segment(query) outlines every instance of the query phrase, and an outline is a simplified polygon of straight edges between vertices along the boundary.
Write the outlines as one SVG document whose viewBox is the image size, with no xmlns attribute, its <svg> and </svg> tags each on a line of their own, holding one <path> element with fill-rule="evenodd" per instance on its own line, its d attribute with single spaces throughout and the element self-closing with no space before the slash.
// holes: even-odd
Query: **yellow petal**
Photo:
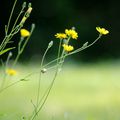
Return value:
<svg viewBox="0 0 120 120">
<path fill-rule="evenodd" d="M 26 37 L 30 36 L 30 32 L 29 31 L 25 29 L 21 29 L 20 32 L 22 37 Z"/>
</svg>

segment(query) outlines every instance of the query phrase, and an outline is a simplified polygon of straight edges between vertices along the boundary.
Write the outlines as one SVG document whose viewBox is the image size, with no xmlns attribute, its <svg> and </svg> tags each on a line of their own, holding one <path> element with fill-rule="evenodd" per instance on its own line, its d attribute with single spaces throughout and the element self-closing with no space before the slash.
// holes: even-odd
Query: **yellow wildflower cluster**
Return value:
<svg viewBox="0 0 120 120">
<path fill-rule="evenodd" d="M 63 39 L 67 38 L 67 35 L 64 33 L 58 33 L 54 36 L 57 38 Z"/>
<path fill-rule="evenodd" d="M 66 33 L 57 33 L 55 36 L 56 38 L 63 39 L 70 37 L 73 39 L 77 39 L 78 37 L 78 33 L 73 29 L 68 29 L 70 30 L 66 29 L 65 32 Z"/>
<path fill-rule="evenodd" d="M 69 52 L 75 49 L 74 48 L 74 47 L 70 45 L 67 44 L 69 44 L 69 40 L 70 38 L 75 39 L 79 38 L 78 37 L 78 33 L 74 30 L 76 29 L 65 29 L 65 33 L 59 33 L 55 34 L 55 37 L 60 39 L 64 39 L 68 40 L 67 43 L 62 45 L 64 50 L 68 52 Z M 96 29 L 101 35 L 105 35 L 109 33 L 109 31 L 104 28 L 96 27 Z"/>
<path fill-rule="evenodd" d="M 109 31 L 104 28 L 96 27 L 96 29 L 101 35 L 105 35 L 109 33 Z"/>
<path fill-rule="evenodd" d="M 70 52 L 70 51 L 74 50 L 74 47 L 70 45 L 64 44 L 63 43 L 63 47 L 66 52 Z"/>
<path fill-rule="evenodd" d="M 29 31 L 25 29 L 21 29 L 20 32 L 22 37 L 26 37 L 30 36 L 30 32 Z"/>
<path fill-rule="evenodd" d="M 67 28 L 65 31 L 66 35 L 72 37 L 73 39 L 77 39 L 78 38 L 78 34 L 75 30 L 71 29 L 68 30 Z"/>
<path fill-rule="evenodd" d="M 7 69 L 6 72 L 7 75 L 13 76 L 17 74 L 17 71 L 13 69 Z"/>
</svg>

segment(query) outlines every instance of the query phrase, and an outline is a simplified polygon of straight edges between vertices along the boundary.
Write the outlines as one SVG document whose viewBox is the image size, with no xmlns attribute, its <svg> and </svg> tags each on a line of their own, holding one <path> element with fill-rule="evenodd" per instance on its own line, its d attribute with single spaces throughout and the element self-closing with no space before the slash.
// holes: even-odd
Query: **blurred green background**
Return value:
<svg viewBox="0 0 120 120">
<path fill-rule="evenodd" d="M 67 28 L 69 29 L 74 26 L 79 36 L 78 40 L 71 41 L 73 45 L 77 48 L 83 45 L 86 41 L 90 42 L 94 41 L 98 37 L 98 33 L 94 27 L 99 26 L 104 27 L 110 31 L 109 35 L 104 36 L 93 46 L 82 52 L 67 58 L 66 63 L 63 67 L 63 71 L 59 74 L 51 93 L 44 107 L 40 113 L 40 119 L 45 120 L 120 120 L 120 114 L 119 116 L 120 106 L 120 63 L 119 59 L 120 57 L 120 50 L 119 43 L 120 45 L 119 35 L 120 17 L 118 13 L 119 9 L 120 1 L 106 0 L 97 1 L 93 0 L 83 0 L 85 1 L 77 0 L 28 0 L 25 2 L 32 2 L 33 8 L 32 14 L 25 24 L 25 28 L 29 30 L 32 23 L 36 23 L 36 28 L 23 54 L 20 59 L 20 63 L 16 67 L 17 72 L 18 70 L 18 75 L 7 81 L 10 84 L 17 81 L 25 76 L 29 73 L 39 71 L 39 65 L 42 56 L 49 42 L 52 40 L 54 41 L 54 45 L 48 54 L 47 58 L 45 62 L 47 62 L 55 57 L 59 40 L 55 39 L 54 35 L 58 32 L 63 32 Z M 35 101 L 38 82 L 38 74 L 35 74 L 29 78 L 29 81 L 19 83 L 0 94 L 0 120 L 19 120 L 23 116 L 29 116 L 32 111 L 33 107 L 31 103 L 31 100 Z M 7 23 L 9 16 L 14 0 L 0 0 L 0 41 L 2 41 L 4 34 L 4 25 Z M 51 70 L 48 74 L 44 74 L 44 78 L 42 82 L 42 94 L 49 84 L 50 84 L 53 72 Z M 12 22 L 13 23 L 20 10 L 23 0 L 17 1 L 17 5 Z M 13 46 L 17 45 L 20 35 L 19 34 L 14 37 L 14 44 L 10 44 Z M 6 59 L 7 53 L 3 57 L 2 55 L 4 61 Z M 0 66 L 0 73 L 2 73 L 2 70 Z M 16 53 L 14 49 L 12 52 Z"/>
<path fill-rule="evenodd" d="M 115 63 L 113 62 L 102 62 L 95 64 L 70 64 L 63 66 L 63 71 L 61 71 L 56 80 L 52 90 L 42 110 L 39 115 L 38 120 L 42 119 L 43 120 L 98 120 L 120 120 L 120 113 L 119 115 L 120 108 L 120 94 L 119 96 L 120 90 L 120 65 L 119 61 Z M 30 116 L 34 107 L 31 102 L 31 99 L 35 104 L 37 91 L 38 81 L 38 74 L 34 74 L 27 79 L 30 81 L 22 81 L 0 93 L 0 120 L 20 120 L 23 116 L 26 117 Z M 19 72 L 19 74 L 10 79 L 8 78 L 7 82 L 10 84 L 15 82 L 24 77 L 30 73 L 38 72 L 39 70 L 38 64 L 28 64 L 20 65 L 16 68 Z M 43 75 L 41 85 L 41 92 L 40 97 L 41 97 L 49 85 L 52 79 L 54 73 L 55 72 L 51 71 Z"/>
</svg>

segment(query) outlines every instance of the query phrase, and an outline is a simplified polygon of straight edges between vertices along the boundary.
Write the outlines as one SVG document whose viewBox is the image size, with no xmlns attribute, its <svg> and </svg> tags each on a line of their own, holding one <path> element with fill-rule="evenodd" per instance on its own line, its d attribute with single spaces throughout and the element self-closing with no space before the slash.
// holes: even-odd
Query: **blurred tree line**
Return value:
<svg viewBox="0 0 120 120">
<path fill-rule="evenodd" d="M 23 58 L 33 58 L 38 55 L 39 57 L 42 55 L 46 48 L 49 42 L 52 40 L 54 41 L 54 46 L 49 53 L 49 57 L 54 56 L 57 50 L 57 46 L 59 42 L 59 40 L 55 39 L 54 35 L 58 32 L 63 32 L 67 28 L 69 29 L 74 26 L 79 36 L 78 40 L 75 40 L 71 41 L 71 45 L 72 44 L 77 48 L 87 41 L 90 42 L 94 41 L 94 40 L 98 35 L 97 31 L 96 31 L 95 27 L 98 26 L 104 27 L 110 31 L 110 34 L 101 38 L 95 45 L 88 49 L 78 54 L 74 55 L 75 57 L 73 58 L 86 61 L 104 59 L 116 59 L 120 57 L 120 49 L 119 45 L 120 45 L 119 35 L 120 31 L 119 28 L 120 24 L 119 7 L 120 1 L 106 0 L 96 1 L 98 0 L 90 0 L 92 1 L 86 0 L 83 1 L 79 0 L 26 0 L 26 2 L 31 2 L 33 7 L 33 10 L 29 20 L 26 21 L 25 28 L 29 30 L 32 23 L 36 23 L 36 28 L 26 49 L 22 57 Z M 1 41 L 4 36 L 4 25 L 7 24 L 7 21 L 9 17 L 10 11 L 14 2 L 14 0 L 8 1 L 10 0 L 0 0 L 0 39 Z M 17 5 L 12 22 L 12 24 L 18 14 L 19 11 L 24 0 L 18 0 Z M 19 39 L 20 35 L 19 34 L 14 37 L 14 44 L 16 44 Z"/>
</svg>

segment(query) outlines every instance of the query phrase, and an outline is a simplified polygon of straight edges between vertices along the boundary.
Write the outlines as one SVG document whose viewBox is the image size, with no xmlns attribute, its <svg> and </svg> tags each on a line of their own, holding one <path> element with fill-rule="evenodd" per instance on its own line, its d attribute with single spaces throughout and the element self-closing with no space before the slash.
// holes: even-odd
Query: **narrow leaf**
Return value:
<svg viewBox="0 0 120 120">
<path fill-rule="evenodd" d="M 0 55 L 1 55 L 13 49 L 15 49 L 15 47 L 11 47 L 13 48 L 8 48 L 1 51 L 0 50 Z"/>
</svg>

